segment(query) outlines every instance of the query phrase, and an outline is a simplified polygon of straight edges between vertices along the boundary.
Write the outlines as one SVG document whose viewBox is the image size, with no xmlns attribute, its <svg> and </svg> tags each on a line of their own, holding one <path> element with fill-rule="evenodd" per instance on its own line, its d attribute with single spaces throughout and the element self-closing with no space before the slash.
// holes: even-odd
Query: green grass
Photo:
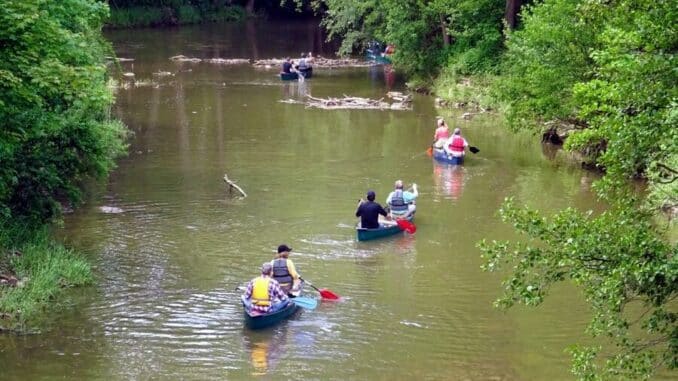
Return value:
<svg viewBox="0 0 678 381">
<path fill-rule="evenodd" d="M 461 76 L 455 73 L 451 70 L 444 70 L 436 79 L 433 88 L 435 95 L 451 103 L 459 103 L 464 104 L 470 107 L 476 107 L 484 109 L 497 109 L 499 105 L 491 94 L 492 84 L 494 77 L 487 74 L 483 75 Z"/>
<path fill-rule="evenodd" d="M 0 271 L 4 273 L 11 268 L 19 280 L 17 287 L 0 286 L 0 330 L 23 331 L 36 327 L 41 317 L 46 311 L 56 309 L 66 288 L 91 284 L 92 276 L 89 264 L 73 251 L 54 241 L 45 227 L 36 229 L 13 226 L 0 231 Z"/>
</svg>

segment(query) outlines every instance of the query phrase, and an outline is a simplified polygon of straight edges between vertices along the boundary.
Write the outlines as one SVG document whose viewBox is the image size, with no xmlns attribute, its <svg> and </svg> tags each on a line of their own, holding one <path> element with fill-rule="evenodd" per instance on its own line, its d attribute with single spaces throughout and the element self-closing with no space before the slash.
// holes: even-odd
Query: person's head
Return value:
<svg viewBox="0 0 678 381">
<path fill-rule="evenodd" d="M 399 189 L 402 190 L 403 188 L 403 184 L 402 180 L 399 180 L 395 181 L 395 189 Z"/>
<path fill-rule="evenodd" d="M 279 257 L 288 258 L 289 254 L 292 250 L 293 249 L 289 247 L 285 244 L 282 244 L 278 246 L 277 252 Z"/>
<path fill-rule="evenodd" d="M 367 199 L 370 201 L 374 201 L 376 197 L 376 195 L 374 191 L 373 190 L 369 190 L 367 193 Z"/>
<path fill-rule="evenodd" d="M 461 133 L 461 132 L 460 128 L 455 128 L 453 133 L 455 134 L 453 135 L 460 135 Z"/>
<path fill-rule="evenodd" d="M 286 57 L 285 60 L 287 62 L 291 61 L 290 60 L 290 57 Z"/>
<path fill-rule="evenodd" d="M 445 124 L 445 122 L 443 118 L 441 117 L 440 116 L 437 120 L 437 126 L 439 127 L 443 127 Z"/>
<path fill-rule="evenodd" d="M 261 269 L 261 274 L 264 275 L 271 275 L 272 271 L 272 266 L 270 262 L 265 262 L 267 263 L 262 264 Z"/>
<path fill-rule="evenodd" d="M 301 58 L 305 58 L 306 56 L 306 55 L 303 51 L 300 56 Z"/>
<path fill-rule="evenodd" d="M 311 57 L 312 56 L 312 52 L 308 52 L 308 57 Z"/>
</svg>

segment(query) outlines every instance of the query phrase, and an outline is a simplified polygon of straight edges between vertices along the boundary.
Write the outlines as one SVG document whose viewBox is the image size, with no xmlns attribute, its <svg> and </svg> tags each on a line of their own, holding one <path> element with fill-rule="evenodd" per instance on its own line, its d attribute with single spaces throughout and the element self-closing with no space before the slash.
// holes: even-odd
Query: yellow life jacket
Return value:
<svg viewBox="0 0 678 381">
<path fill-rule="evenodd" d="M 254 281 L 252 292 L 251 300 L 252 304 L 260 306 L 268 306 L 271 304 L 268 289 L 271 278 L 258 277 Z"/>
</svg>

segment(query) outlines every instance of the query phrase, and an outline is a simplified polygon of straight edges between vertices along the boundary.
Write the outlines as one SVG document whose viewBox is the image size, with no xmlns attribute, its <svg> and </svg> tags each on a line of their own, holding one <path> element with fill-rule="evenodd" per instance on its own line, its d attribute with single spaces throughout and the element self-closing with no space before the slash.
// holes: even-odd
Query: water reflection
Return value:
<svg viewBox="0 0 678 381">
<path fill-rule="evenodd" d="M 375 85 L 381 87 L 385 85 L 386 91 L 391 91 L 394 87 L 396 83 L 396 73 L 391 64 L 387 65 L 374 65 L 370 66 L 369 70 L 369 74 L 371 82 Z"/>
<path fill-rule="evenodd" d="M 272 331 L 268 330 L 262 331 L 252 331 L 245 328 L 243 332 L 243 342 L 246 350 L 249 354 L 250 359 L 253 369 L 252 375 L 259 376 L 265 375 L 275 370 L 286 350 L 288 346 L 288 336 L 289 324 L 284 324 Z"/>
<path fill-rule="evenodd" d="M 441 196 L 446 199 L 450 199 L 456 202 L 461 196 L 465 183 L 465 174 L 466 170 L 464 166 L 460 165 L 451 165 L 434 162 L 433 172 L 434 188 L 434 195 L 437 197 Z"/>
<path fill-rule="evenodd" d="M 307 95 L 311 95 L 310 88 L 311 90 L 310 80 L 299 81 L 295 80 L 293 81 L 284 81 L 282 88 L 282 99 L 285 100 L 291 99 L 295 99 L 299 101 L 304 101 L 304 99 Z"/>
</svg>

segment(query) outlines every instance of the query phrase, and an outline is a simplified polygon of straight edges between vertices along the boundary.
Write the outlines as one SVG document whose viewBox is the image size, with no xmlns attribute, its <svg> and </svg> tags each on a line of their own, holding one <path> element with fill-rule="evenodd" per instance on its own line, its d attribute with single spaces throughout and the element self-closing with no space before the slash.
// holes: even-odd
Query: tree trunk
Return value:
<svg viewBox="0 0 678 381">
<path fill-rule="evenodd" d="M 519 11 L 523 2 L 522 0 L 506 0 L 505 19 L 509 30 L 514 30 L 517 25 Z"/>
<path fill-rule="evenodd" d="M 444 46 L 446 47 L 450 45 L 451 44 L 451 40 L 449 35 L 448 33 L 444 17 L 441 13 L 440 18 L 440 22 L 442 33 Z M 511 0 L 506 0 L 509 1 Z"/>
<path fill-rule="evenodd" d="M 247 15 L 252 16 L 254 15 L 254 8 L 255 0 L 247 0 L 246 6 L 245 7 Z"/>
</svg>

